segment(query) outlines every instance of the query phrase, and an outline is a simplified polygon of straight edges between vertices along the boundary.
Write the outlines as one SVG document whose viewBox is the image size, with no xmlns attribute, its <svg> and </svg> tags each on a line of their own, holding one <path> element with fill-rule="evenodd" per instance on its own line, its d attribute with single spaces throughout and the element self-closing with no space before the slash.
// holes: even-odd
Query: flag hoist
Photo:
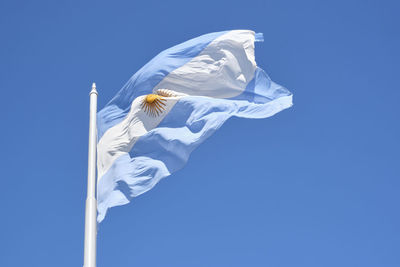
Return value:
<svg viewBox="0 0 400 267">
<path fill-rule="evenodd" d="M 96 220 L 97 214 L 97 204 L 95 196 L 96 180 L 96 152 L 97 136 L 96 123 L 97 101 L 97 92 L 95 83 L 93 83 L 92 88 L 90 92 L 90 109 L 89 132 L 88 164 L 88 173 L 87 194 L 85 216 L 85 226 L 84 249 L 84 267 L 96 267 L 96 246 L 97 224 Z"/>
</svg>

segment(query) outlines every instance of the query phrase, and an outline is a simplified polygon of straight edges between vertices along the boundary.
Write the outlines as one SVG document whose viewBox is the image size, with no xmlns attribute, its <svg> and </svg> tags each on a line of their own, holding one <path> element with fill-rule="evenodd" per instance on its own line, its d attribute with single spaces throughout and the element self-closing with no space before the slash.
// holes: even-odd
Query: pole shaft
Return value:
<svg viewBox="0 0 400 267">
<path fill-rule="evenodd" d="M 88 171 L 87 194 L 85 216 L 85 227 L 84 250 L 84 267 L 96 267 L 96 246 L 97 224 L 96 220 L 97 212 L 97 204 L 95 196 L 96 178 L 96 147 L 97 141 L 96 132 L 97 95 L 95 83 L 93 83 L 91 92 L 90 93 L 90 109 L 89 132 L 89 140 L 88 163 Z"/>
</svg>

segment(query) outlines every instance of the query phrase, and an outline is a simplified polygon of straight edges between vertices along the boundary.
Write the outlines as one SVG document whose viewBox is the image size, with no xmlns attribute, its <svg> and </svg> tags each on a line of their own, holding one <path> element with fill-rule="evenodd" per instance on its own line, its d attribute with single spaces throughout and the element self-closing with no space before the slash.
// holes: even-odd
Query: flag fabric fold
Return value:
<svg viewBox="0 0 400 267">
<path fill-rule="evenodd" d="M 247 118 L 266 118 L 292 105 L 292 94 L 285 88 L 273 82 L 263 70 L 257 66 L 254 54 L 254 42 L 263 40 L 263 35 L 247 30 L 235 30 L 208 34 L 193 39 L 163 51 L 138 71 L 131 78 L 118 93 L 97 115 L 98 142 L 97 147 L 97 165 L 98 179 L 97 188 L 98 210 L 98 223 L 103 220 L 109 208 L 128 203 L 133 198 L 149 190 L 162 179 L 183 167 L 194 149 L 211 135 L 229 118 L 233 116 Z"/>
</svg>

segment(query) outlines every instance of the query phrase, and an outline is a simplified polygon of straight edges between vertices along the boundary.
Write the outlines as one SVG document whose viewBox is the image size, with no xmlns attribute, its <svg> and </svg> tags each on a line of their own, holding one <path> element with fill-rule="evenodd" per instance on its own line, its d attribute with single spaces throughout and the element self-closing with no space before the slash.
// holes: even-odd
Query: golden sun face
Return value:
<svg viewBox="0 0 400 267">
<path fill-rule="evenodd" d="M 148 115 L 155 117 L 161 114 L 165 109 L 165 103 L 166 101 L 164 97 L 160 95 L 156 94 L 148 94 L 148 95 L 144 97 L 141 107 Z"/>
</svg>

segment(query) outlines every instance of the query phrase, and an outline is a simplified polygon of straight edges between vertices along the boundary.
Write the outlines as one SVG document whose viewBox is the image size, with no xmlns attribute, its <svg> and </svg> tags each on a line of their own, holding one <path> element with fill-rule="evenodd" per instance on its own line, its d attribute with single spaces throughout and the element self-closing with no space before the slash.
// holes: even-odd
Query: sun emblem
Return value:
<svg viewBox="0 0 400 267">
<path fill-rule="evenodd" d="M 147 114 L 153 117 L 155 117 L 161 114 L 165 109 L 165 105 L 166 100 L 163 96 L 156 94 L 148 94 L 148 95 L 144 97 L 141 107 Z"/>
</svg>

